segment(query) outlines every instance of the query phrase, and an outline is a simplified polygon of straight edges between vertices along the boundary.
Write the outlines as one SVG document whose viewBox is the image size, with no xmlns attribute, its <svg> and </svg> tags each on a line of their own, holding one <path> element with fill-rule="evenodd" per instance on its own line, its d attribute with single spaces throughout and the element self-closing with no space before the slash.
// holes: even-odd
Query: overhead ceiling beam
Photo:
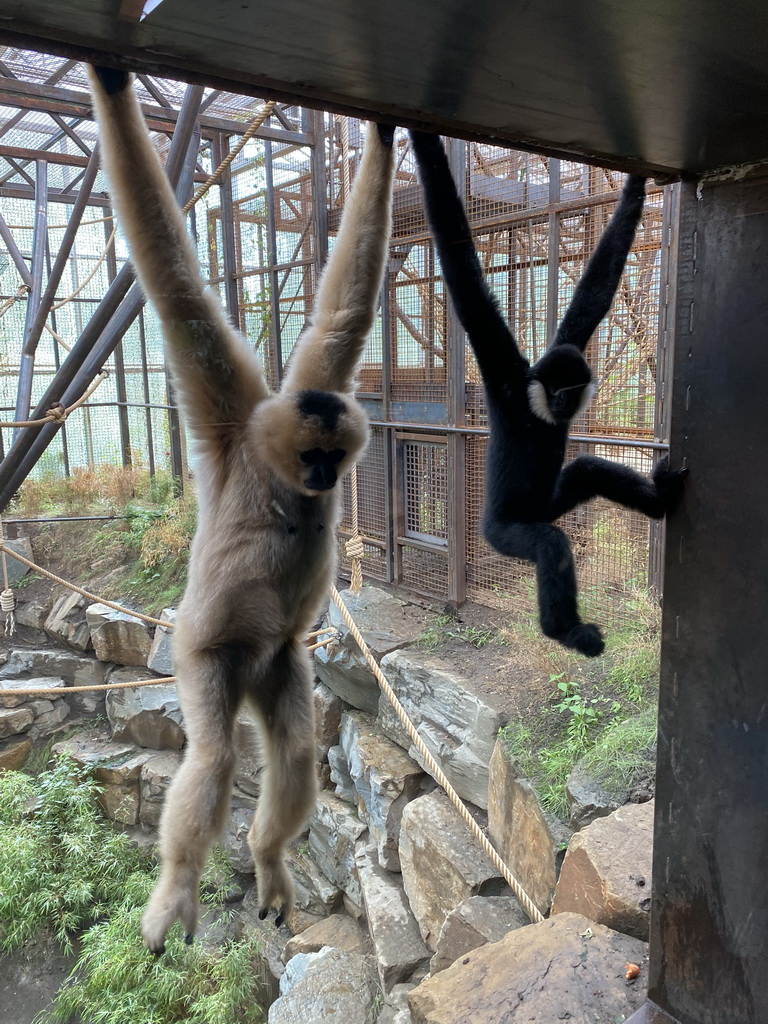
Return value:
<svg viewBox="0 0 768 1024">
<path fill-rule="evenodd" d="M 52 111 L 66 116 L 90 118 L 92 113 L 89 93 L 14 80 L 0 78 L 0 106 L 21 107 L 48 113 Z M 172 132 L 178 117 L 178 111 L 174 108 L 157 107 L 147 104 L 141 105 L 151 131 Z M 257 133 L 258 137 L 280 142 L 293 142 L 299 145 L 310 145 L 314 139 L 307 133 L 262 126 Z M 248 122 L 216 117 L 204 113 L 199 119 L 203 130 L 209 129 L 240 135 L 248 129 Z M 253 109 L 252 116 L 256 116 L 257 110 Z"/>
</svg>

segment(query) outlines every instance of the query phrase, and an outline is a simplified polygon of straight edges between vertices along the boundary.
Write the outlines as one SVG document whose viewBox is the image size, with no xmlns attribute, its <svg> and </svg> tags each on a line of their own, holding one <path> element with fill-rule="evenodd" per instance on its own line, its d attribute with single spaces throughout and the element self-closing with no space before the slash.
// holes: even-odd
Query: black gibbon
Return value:
<svg viewBox="0 0 768 1024">
<path fill-rule="evenodd" d="M 577 581 L 568 537 L 553 522 L 579 504 L 599 495 L 655 518 L 662 517 L 681 487 L 683 472 L 670 470 L 667 458 L 660 460 L 649 479 L 626 466 L 592 456 L 578 457 L 563 467 L 570 422 L 586 408 L 594 391 L 591 371 L 583 355 L 591 335 L 610 308 L 643 209 L 645 178 L 631 175 L 624 185 L 621 199 L 588 264 L 554 338 L 543 357 L 532 366 L 522 355 L 483 277 L 467 219 L 439 136 L 415 131 L 411 135 L 429 219 L 447 287 L 476 356 L 484 384 L 490 427 L 483 529 L 484 538 L 500 554 L 536 563 L 540 621 L 544 634 L 588 656 L 598 656 L 605 647 L 598 625 L 581 622 L 577 606 Z"/>
<path fill-rule="evenodd" d="M 356 368 L 374 319 L 388 248 L 393 170 L 392 129 L 369 127 L 364 154 L 343 218 L 336 243 L 320 281 L 310 322 L 291 355 L 280 392 L 269 392 L 256 357 L 226 319 L 218 299 L 205 287 L 194 249 L 148 133 L 128 73 L 91 68 L 92 95 L 100 129 L 102 156 L 115 206 L 142 286 L 162 320 L 167 356 L 184 416 L 195 445 L 199 519 L 192 545 L 187 588 L 177 615 L 173 652 L 188 743 L 182 764 L 167 794 L 160 827 L 161 875 L 143 917 L 142 930 L 147 947 L 161 952 L 170 926 L 180 919 L 190 941 L 197 924 L 199 879 L 208 849 L 222 827 L 228 811 L 234 770 L 233 735 L 236 715 L 243 700 L 253 707 L 261 724 L 267 761 L 256 815 L 248 839 L 254 857 L 261 919 L 275 906 L 279 924 L 293 904 L 293 885 L 284 861 L 284 845 L 300 831 L 316 800 L 311 661 L 302 641 L 325 602 L 336 565 L 336 528 L 340 509 L 337 483 L 367 444 L 367 416 L 353 397 Z"/>
</svg>

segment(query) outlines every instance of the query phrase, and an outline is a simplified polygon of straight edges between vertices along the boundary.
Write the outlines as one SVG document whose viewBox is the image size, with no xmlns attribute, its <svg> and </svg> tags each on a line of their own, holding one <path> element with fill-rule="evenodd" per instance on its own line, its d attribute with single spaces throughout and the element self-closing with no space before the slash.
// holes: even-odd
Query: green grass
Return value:
<svg viewBox="0 0 768 1024">
<path fill-rule="evenodd" d="M 263 1024 L 265 1018 L 259 942 L 252 937 L 214 949 L 199 942 L 187 947 L 178 924 L 171 930 L 163 957 L 156 957 L 143 947 L 139 922 L 156 877 L 157 867 L 101 814 L 94 799 L 99 787 L 70 758 L 62 757 L 35 778 L 21 772 L 0 773 L 0 948 L 7 952 L 38 936 L 49 936 L 71 951 L 74 937 L 79 935 L 82 950 L 74 970 L 59 992 L 53 1005 L 36 1019 L 37 1024 L 68 1021 L 74 1015 L 81 1024 L 182 1024 L 217 1024 L 228 1020 L 242 1024 Z M 203 880 L 203 902 L 221 908 L 232 876 L 226 855 L 217 849 L 209 860 Z"/>
<path fill-rule="evenodd" d="M 45 928 L 65 948 L 70 950 L 73 933 L 97 920 L 113 902 L 121 898 L 126 879 L 141 866 L 142 857 L 125 836 L 115 831 L 97 810 L 94 799 L 95 787 L 70 758 L 59 758 L 52 769 L 34 778 L 20 772 L 0 772 L 0 948 L 11 951 Z"/>
<path fill-rule="evenodd" d="M 36 1024 L 69 1021 L 74 1014 L 85 1024 L 124 1024 L 129 1021 L 145 1024 L 218 1024 L 231 1021 L 240 1024 L 263 1024 L 267 1014 L 263 1009 L 264 997 L 258 965 L 260 945 L 254 936 L 213 950 L 199 942 L 187 947 L 178 925 L 171 930 L 164 955 L 157 957 L 145 948 L 140 937 L 140 918 L 155 879 L 143 872 L 138 872 L 127 879 L 122 900 L 114 908 L 108 921 L 95 925 L 82 937 L 82 952 L 70 979 L 61 989 L 52 1009 L 40 1016 Z"/>
<path fill-rule="evenodd" d="M 658 611 L 648 599 L 635 596 L 635 621 L 607 636 L 606 655 L 593 661 L 576 660 L 567 652 L 557 651 L 549 663 L 553 694 L 539 715 L 524 721 L 511 721 L 501 733 L 506 754 L 515 761 L 519 773 L 534 782 L 544 808 L 564 819 L 568 816 L 566 781 L 578 762 L 600 785 L 618 796 L 653 774 L 659 656 Z"/>
</svg>

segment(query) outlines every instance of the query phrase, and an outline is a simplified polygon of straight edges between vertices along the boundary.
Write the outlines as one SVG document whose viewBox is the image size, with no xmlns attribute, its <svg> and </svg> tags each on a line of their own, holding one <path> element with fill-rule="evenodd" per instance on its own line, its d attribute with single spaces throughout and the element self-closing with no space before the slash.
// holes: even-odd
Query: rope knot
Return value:
<svg viewBox="0 0 768 1024">
<path fill-rule="evenodd" d="M 8 587 L 0 593 L 0 611 L 5 614 L 4 635 L 11 638 L 15 633 L 16 627 L 14 611 L 16 606 L 16 598 L 14 592 Z"/>
<path fill-rule="evenodd" d="M 362 560 L 365 554 L 363 537 L 359 534 L 358 533 L 346 542 L 345 549 L 349 558 L 355 560 Z"/>
<path fill-rule="evenodd" d="M 45 416 L 54 422 L 64 422 L 67 417 L 67 410 L 62 403 L 58 402 L 49 408 Z"/>
</svg>

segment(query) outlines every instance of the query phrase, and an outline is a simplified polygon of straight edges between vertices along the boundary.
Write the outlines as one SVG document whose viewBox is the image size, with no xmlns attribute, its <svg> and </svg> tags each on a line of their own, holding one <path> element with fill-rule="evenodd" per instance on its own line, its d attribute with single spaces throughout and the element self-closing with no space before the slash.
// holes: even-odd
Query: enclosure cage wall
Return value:
<svg viewBox="0 0 768 1024">
<path fill-rule="evenodd" d="M 392 244 L 380 308 L 359 373 L 359 395 L 372 421 L 371 440 L 357 470 L 357 523 L 364 542 L 364 574 L 445 602 L 459 604 L 468 599 L 527 616 L 536 608 L 533 567 L 495 554 L 480 537 L 488 423 L 479 371 L 445 292 L 427 224 L 407 133 L 397 132 Z M 337 116 L 280 104 L 216 186 L 194 205 L 188 218 L 203 269 L 234 321 L 260 356 L 271 385 L 278 386 L 291 351 L 310 314 L 320 268 L 335 240 L 342 210 L 362 154 L 365 124 Z M 465 202 L 485 275 L 527 358 L 540 356 L 618 199 L 623 179 L 617 172 L 488 145 L 447 140 L 449 158 Z M 587 413 L 575 423 L 569 454 L 595 453 L 649 472 L 666 443 L 670 258 L 676 223 L 676 187 L 649 187 L 645 211 L 613 308 L 590 342 L 589 355 L 599 390 Z M 71 61 L 4 48 L 0 84 L 0 213 L 29 277 L 39 271 L 38 297 L 54 262 L 98 132 L 91 118 L 83 66 Z M 128 326 L 107 365 L 111 375 L 55 436 L 31 471 L 38 479 L 108 463 L 177 476 L 189 487 L 194 473 L 166 371 L 158 320 L 146 305 Z M 632 601 L 649 588 L 659 594 L 661 529 L 638 514 L 598 501 L 567 514 L 562 523 L 573 543 L 585 613 L 617 625 L 633 615 Z M 32 409 L 128 258 L 118 227 L 115 237 L 104 177 L 99 171 L 33 358 Z M 34 289 L 30 292 L 7 240 L 0 254 L 0 402 L 3 420 L 14 420 Z M 192 188 L 200 185 L 234 146 L 262 104 L 260 99 L 206 91 L 200 119 Z M 184 86 L 142 75 L 137 85 L 157 145 L 167 152 Z M 353 532 L 352 480 L 346 478 L 339 548 L 342 572 L 350 568 L 344 545 Z M 0 430 L 3 455 L 13 444 L 14 428 Z M 20 80 L 35 87 L 22 99 Z M 47 214 L 40 228 L 41 199 Z"/>
</svg>

